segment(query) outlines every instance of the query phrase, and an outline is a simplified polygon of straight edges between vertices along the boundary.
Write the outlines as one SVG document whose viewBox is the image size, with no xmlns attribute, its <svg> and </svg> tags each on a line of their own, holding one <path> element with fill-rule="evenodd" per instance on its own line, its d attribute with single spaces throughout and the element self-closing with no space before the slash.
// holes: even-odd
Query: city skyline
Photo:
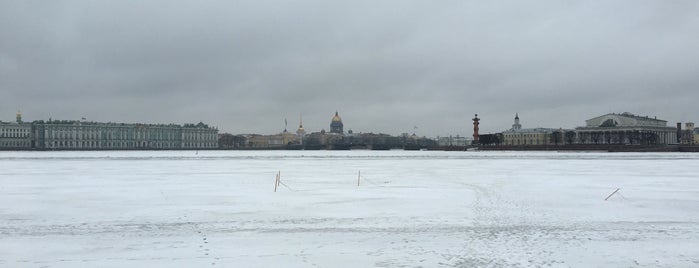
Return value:
<svg viewBox="0 0 699 268">
<path fill-rule="evenodd" d="M 356 132 L 413 133 L 429 137 L 456 135 L 469 136 L 473 129 L 469 118 L 479 113 L 481 133 L 496 133 L 508 128 L 516 112 L 527 127 L 573 128 L 584 124 L 584 120 L 600 114 L 629 112 L 662 118 L 671 122 L 698 122 L 699 114 L 692 109 L 699 98 L 699 52 L 699 19 L 699 3 L 691 1 L 632 1 L 563 3 L 549 0 L 532 3 L 487 3 L 466 1 L 413 3 L 401 1 L 334 3 L 315 1 L 267 4 L 252 2 L 175 3 L 167 2 L 132 3 L 69 2 L 0 2 L 0 118 L 8 122 L 19 108 L 27 119 L 86 119 L 102 122 L 207 122 L 227 133 L 279 133 L 288 118 L 290 128 L 295 127 L 299 113 L 304 115 L 304 127 L 310 131 L 327 130 L 334 111 L 339 111 L 346 128 Z"/>
<path fill-rule="evenodd" d="M 267 133 L 263 132 L 252 132 L 242 133 L 244 132 L 235 133 L 222 131 L 220 134 L 225 134 L 244 135 L 248 134 L 271 135 L 287 132 L 292 133 L 296 133 L 298 127 L 303 125 L 304 133 L 315 133 L 326 132 L 331 133 L 336 120 L 339 119 L 340 126 L 343 124 L 343 120 L 339 118 L 339 112 L 336 111 L 334 115 L 330 120 L 328 125 L 319 129 L 310 129 L 306 127 L 306 123 L 302 123 L 302 115 L 298 117 L 299 121 L 297 126 L 293 121 L 290 125 L 287 118 L 283 119 L 283 127 L 279 131 Z M 89 120 L 83 116 L 81 119 L 65 119 L 59 118 L 37 119 L 31 119 L 25 120 L 21 111 L 18 111 L 14 120 L 4 120 L 0 116 L 0 122 L 9 123 L 18 122 L 31 123 L 35 121 L 75 122 L 98 123 L 131 124 L 158 125 L 195 125 L 195 123 L 189 122 L 179 122 L 176 120 L 169 122 L 137 122 L 115 121 L 104 122 Z M 347 128 L 344 132 L 341 126 L 337 133 L 343 134 L 352 132 L 357 133 L 363 133 L 386 134 L 397 136 L 415 134 L 419 133 L 417 126 L 413 126 L 412 130 L 399 133 L 390 133 L 379 130 L 355 131 L 351 128 Z M 672 121 L 665 120 L 656 116 L 640 115 L 627 112 L 621 113 L 608 113 L 605 115 L 628 115 L 640 118 L 658 119 L 667 122 L 669 127 L 673 127 L 674 123 Z M 469 137 L 469 134 L 455 133 L 453 134 L 432 136 L 422 135 L 416 135 L 420 137 L 434 138 L 456 136 Z M 505 126 L 499 131 L 485 133 L 480 131 L 480 134 L 494 134 L 512 130 L 516 125 Z M 522 128 L 520 121 L 519 114 L 515 113 L 513 119 L 518 128 Z M 566 129 L 572 129 L 580 127 L 584 127 L 585 123 Z M 218 130 L 218 126 L 211 124 L 210 127 Z M 551 127 L 548 129 L 564 129 L 561 127 Z M 694 123 L 692 120 L 685 122 L 676 122 L 679 123 Z M 542 128 L 541 126 L 533 127 L 526 126 L 529 128 Z M 472 125 L 470 130 L 472 135 L 473 131 Z M 199 121 L 200 124 L 206 121 Z"/>
</svg>

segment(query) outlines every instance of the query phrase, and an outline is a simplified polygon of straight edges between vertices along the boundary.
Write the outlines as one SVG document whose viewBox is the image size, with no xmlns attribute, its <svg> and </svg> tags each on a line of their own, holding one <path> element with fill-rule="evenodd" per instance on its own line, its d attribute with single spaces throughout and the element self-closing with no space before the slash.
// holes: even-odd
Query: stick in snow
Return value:
<svg viewBox="0 0 699 268">
<path fill-rule="evenodd" d="M 277 190 L 278 185 L 280 181 L 280 172 L 278 172 L 275 178 L 274 188 L 274 192 L 278 191 Z"/>
<path fill-rule="evenodd" d="M 617 188 L 617 189 L 605 198 L 604 200 L 607 201 L 609 198 L 620 190 L 620 188 Z"/>
<path fill-rule="evenodd" d="M 360 185 L 360 180 L 361 172 L 359 169 L 358 173 L 357 186 L 358 188 Z"/>
</svg>

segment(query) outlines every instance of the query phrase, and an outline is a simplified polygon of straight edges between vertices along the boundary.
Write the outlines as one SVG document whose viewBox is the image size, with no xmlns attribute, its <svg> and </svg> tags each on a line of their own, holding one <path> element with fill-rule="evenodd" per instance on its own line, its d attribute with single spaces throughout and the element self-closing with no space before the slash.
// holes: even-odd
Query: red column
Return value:
<svg viewBox="0 0 699 268">
<path fill-rule="evenodd" d="M 479 127 L 479 120 L 480 120 L 477 116 L 477 114 L 474 115 L 476 116 L 472 119 L 473 121 L 474 128 L 472 129 L 474 130 L 473 137 L 473 142 L 474 144 L 478 144 L 479 142 L 479 133 L 478 135 Z"/>
</svg>

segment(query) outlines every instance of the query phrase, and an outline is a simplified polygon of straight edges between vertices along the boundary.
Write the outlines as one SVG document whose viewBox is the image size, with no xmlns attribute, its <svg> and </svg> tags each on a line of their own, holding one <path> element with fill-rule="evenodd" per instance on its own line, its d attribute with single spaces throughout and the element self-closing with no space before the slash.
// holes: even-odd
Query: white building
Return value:
<svg viewBox="0 0 699 268">
<path fill-rule="evenodd" d="M 457 146 L 466 146 L 470 144 L 471 144 L 471 139 L 457 135 L 458 136 L 440 137 L 437 138 L 437 142 L 438 146 L 442 147 Z"/>
<path fill-rule="evenodd" d="M 586 126 L 576 128 L 577 137 L 578 143 L 585 144 L 640 144 L 647 145 L 674 144 L 678 143 L 677 136 L 677 128 L 667 126 L 667 121 L 645 116 L 639 116 L 627 112 L 619 114 L 611 113 L 586 120 Z"/>
<path fill-rule="evenodd" d="M 22 120 L 21 114 L 19 111 L 16 116 L 16 122 L 4 122 L 0 121 L 0 149 L 9 149 L 13 150 L 22 149 L 30 149 L 32 146 L 32 138 L 31 131 L 32 127 L 30 123 L 24 123 Z"/>
</svg>

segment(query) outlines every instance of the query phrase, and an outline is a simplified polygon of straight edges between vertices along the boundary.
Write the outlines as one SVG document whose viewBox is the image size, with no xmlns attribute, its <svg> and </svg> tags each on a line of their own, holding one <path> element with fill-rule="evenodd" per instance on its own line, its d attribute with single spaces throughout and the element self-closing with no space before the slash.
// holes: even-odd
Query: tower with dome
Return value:
<svg viewBox="0 0 699 268">
<path fill-rule="evenodd" d="M 343 125 L 342 120 L 339 116 L 337 110 L 331 121 L 330 128 L 330 133 L 342 134 L 344 133 L 343 129 Z"/>
</svg>

